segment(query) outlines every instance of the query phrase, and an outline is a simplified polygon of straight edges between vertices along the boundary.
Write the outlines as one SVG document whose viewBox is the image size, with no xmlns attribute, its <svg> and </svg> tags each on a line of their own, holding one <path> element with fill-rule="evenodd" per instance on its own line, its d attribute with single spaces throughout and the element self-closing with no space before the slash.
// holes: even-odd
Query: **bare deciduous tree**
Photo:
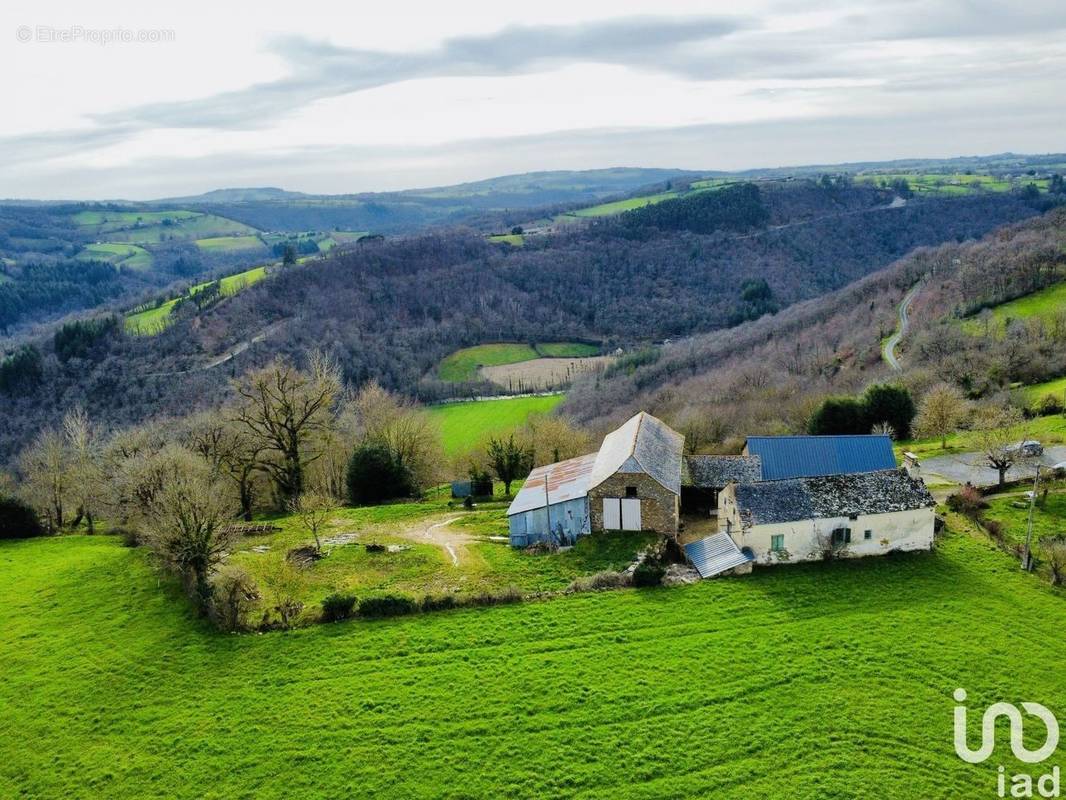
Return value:
<svg viewBox="0 0 1066 800">
<path fill-rule="evenodd" d="M 975 441 L 988 463 L 998 474 L 998 484 L 1001 488 L 1005 483 L 1005 476 L 1009 469 L 1023 457 L 1023 451 L 1017 446 L 1023 437 L 1021 413 L 1013 407 L 996 405 L 989 405 L 980 408 L 975 416 Z"/>
<path fill-rule="evenodd" d="M 332 497 L 322 493 L 313 491 L 304 493 L 290 502 L 290 509 L 299 519 L 301 523 L 312 536 L 315 542 L 316 551 L 321 552 L 320 532 L 336 510 L 338 504 Z"/>
<path fill-rule="evenodd" d="M 1066 539 L 1058 537 L 1044 539 L 1040 544 L 1041 551 L 1049 567 L 1051 578 L 1051 583 L 1056 586 L 1061 585 L 1066 577 Z"/>
<path fill-rule="evenodd" d="M 318 354 L 312 354 L 309 371 L 303 372 L 280 360 L 263 369 L 251 372 L 233 384 L 240 400 L 233 417 L 263 449 L 262 467 L 271 475 L 283 502 L 296 497 L 304 490 L 306 466 L 319 456 L 310 448 L 314 437 L 331 423 L 332 408 L 341 388 L 339 370 L 333 362 Z"/>
<path fill-rule="evenodd" d="M 63 527 L 65 506 L 69 494 L 70 464 L 69 451 L 64 437 L 52 428 L 40 433 L 30 447 L 22 453 L 20 466 L 23 477 L 23 493 L 27 501 L 43 513 L 50 531 L 54 532 Z"/>
<path fill-rule="evenodd" d="M 160 488 L 151 497 L 149 512 L 151 526 L 147 534 L 147 542 L 157 556 L 182 576 L 202 611 L 208 611 L 212 595 L 210 580 L 212 572 L 219 563 L 237 535 L 229 526 L 234 505 L 233 499 L 220 481 L 211 479 L 209 467 L 194 454 L 187 452 L 185 456 L 172 458 L 164 467 Z"/>
<path fill-rule="evenodd" d="M 920 437 L 935 437 L 941 439 L 941 449 L 946 448 L 946 438 L 956 432 L 966 414 L 968 404 L 958 389 L 948 383 L 940 383 L 929 390 L 921 400 L 915 422 L 915 429 Z"/>
<path fill-rule="evenodd" d="M 101 467 L 100 450 L 94 427 L 83 409 L 77 407 L 66 414 L 63 423 L 63 430 L 69 452 L 70 491 L 76 506 L 76 517 L 72 523 L 75 528 L 84 517 L 89 535 L 95 533 L 95 520 L 104 489 L 104 475 Z"/>
</svg>

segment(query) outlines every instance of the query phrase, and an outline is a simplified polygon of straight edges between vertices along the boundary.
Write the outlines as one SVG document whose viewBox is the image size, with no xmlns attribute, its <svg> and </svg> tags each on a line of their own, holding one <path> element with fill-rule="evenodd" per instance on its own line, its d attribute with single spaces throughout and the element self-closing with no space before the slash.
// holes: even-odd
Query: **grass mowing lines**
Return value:
<svg viewBox="0 0 1066 800">
<path fill-rule="evenodd" d="M 446 612 L 372 623 L 351 622 L 259 636 L 223 636 L 195 617 L 169 580 L 160 581 L 140 551 L 124 548 L 112 537 L 64 537 L 0 543 L 0 669 L 0 726 L 20 735 L 0 738 L 0 795 L 33 797 L 104 796 L 111 798 L 285 796 L 658 798 L 663 796 L 876 797 L 886 800 L 994 795 L 997 763 L 1011 772 L 1030 771 L 1002 747 L 996 761 L 975 767 L 956 758 L 951 740 L 951 691 L 965 686 L 971 710 L 1021 698 L 1053 705 L 1066 694 L 1066 674 L 1060 668 L 1064 596 L 1019 571 L 1015 561 L 967 532 L 955 516 L 935 553 L 783 567 L 674 589 L 594 593 L 514 606 Z"/>
<path fill-rule="evenodd" d="M 563 401 L 563 394 L 548 396 L 524 397 L 442 404 L 429 407 L 428 412 L 439 425 L 445 450 L 450 455 L 458 454 L 476 446 L 488 435 L 505 433 L 523 425 L 531 414 L 550 412 Z"/>
</svg>

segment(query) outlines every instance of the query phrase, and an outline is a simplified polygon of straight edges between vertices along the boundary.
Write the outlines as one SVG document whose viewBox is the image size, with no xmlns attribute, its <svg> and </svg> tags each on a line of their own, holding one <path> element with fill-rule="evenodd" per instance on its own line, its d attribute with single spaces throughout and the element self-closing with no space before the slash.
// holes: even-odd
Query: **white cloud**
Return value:
<svg viewBox="0 0 1066 800">
<path fill-rule="evenodd" d="M 582 4 L 552 1 L 521 9 L 498 3 L 415 4 L 399 0 L 368 14 L 365 7 L 333 6 L 328 13 L 299 5 L 237 1 L 202 8 L 123 3 L 13 3 L 0 8 L 0 35 L 12 36 L 0 55 L 10 113 L 0 119 L 0 196 L 155 197 L 239 184 L 280 184 L 293 189 L 336 192 L 394 188 L 544 168 L 631 165 L 727 168 L 783 163 L 785 153 L 820 162 L 884 156 L 880 138 L 913 148 L 898 157 L 1014 149 L 1058 150 L 1064 117 L 1059 97 L 1066 73 L 1065 17 L 1054 3 L 1035 1 L 1020 9 L 980 0 L 822 4 L 814 11 L 790 0 L 746 8 L 744 15 L 684 0 Z M 161 44 L 15 43 L 19 24 L 174 30 L 175 41 Z M 820 139 L 789 148 L 797 132 L 818 129 Z M 855 130 L 878 131 L 878 140 L 855 141 Z M 551 149 L 564 141 L 573 149 L 565 154 Z"/>
</svg>

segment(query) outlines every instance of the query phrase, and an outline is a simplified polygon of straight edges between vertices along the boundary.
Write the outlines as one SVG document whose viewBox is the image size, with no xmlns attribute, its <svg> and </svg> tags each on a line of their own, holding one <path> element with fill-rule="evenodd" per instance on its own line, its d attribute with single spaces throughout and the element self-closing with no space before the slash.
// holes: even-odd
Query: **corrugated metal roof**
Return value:
<svg viewBox="0 0 1066 800">
<path fill-rule="evenodd" d="M 736 501 L 744 526 L 912 510 L 936 505 L 923 481 L 911 477 L 902 470 L 893 470 L 801 478 L 736 485 Z"/>
<path fill-rule="evenodd" d="M 512 502 L 507 512 L 508 516 L 546 506 L 549 502 L 553 505 L 583 496 L 588 492 L 591 473 L 597 457 L 597 452 L 536 468 L 528 476 L 522 488 Z"/>
<path fill-rule="evenodd" d="M 749 455 L 757 455 L 762 459 L 762 480 L 776 480 L 812 476 L 866 472 L 897 468 L 890 438 L 884 435 L 852 435 L 848 436 L 813 436 L 747 437 L 747 451 Z"/>
<path fill-rule="evenodd" d="M 709 578 L 753 560 L 740 551 L 730 536 L 724 532 L 684 545 L 686 555 L 702 578 Z"/>
<path fill-rule="evenodd" d="M 672 429 L 660 420 L 645 412 L 640 412 L 620 427 L 606 436 L 600 448 L 588 487 L 593 488 L 625 467 L 627 471 L 641 471 L 645 472 L 674 493 L 679 494 L 684 437 Z"/>
<path fill-rule="evenodd" d="M 683 461 L 681 482 L 682 486 L 700 488 L 722 488 L 729 483 L 747 483 L 761 480 L 761 459 L 757 456 L 692 455 L 684 457 Z"/>
</svg>

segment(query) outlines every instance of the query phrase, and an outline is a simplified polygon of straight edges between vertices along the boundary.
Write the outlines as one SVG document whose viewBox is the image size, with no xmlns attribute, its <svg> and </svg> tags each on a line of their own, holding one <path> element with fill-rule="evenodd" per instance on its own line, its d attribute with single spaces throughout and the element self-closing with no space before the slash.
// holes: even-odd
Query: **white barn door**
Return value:
<svg viewBox="0 0 1066 800">
<path fill-rule="evenodd" d="M 603 526 L 604 530 L 620 530 L 622 527 L 621 502 L 618 498 L 603 498 Z"/>
<path fill-rule="evenodd" d="M 621 506 L 621 529 L 627 531 L 637 531 L 641 530 L 641 516 L 640 499 L 634 498 L 626 498 L 620 500 Z"/>
</svg>

